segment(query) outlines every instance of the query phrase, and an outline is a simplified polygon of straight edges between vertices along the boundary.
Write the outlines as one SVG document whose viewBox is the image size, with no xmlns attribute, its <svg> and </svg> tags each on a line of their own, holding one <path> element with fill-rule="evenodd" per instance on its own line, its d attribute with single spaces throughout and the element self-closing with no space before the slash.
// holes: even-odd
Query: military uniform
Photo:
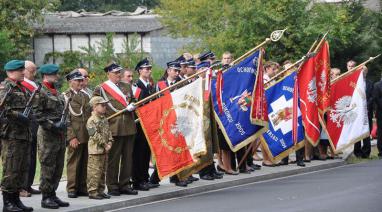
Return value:
<svg viewBox="0 0 382 212">
<path fill-rule="evenodd" d="M 56 195 L 55 191 L 58 187 L 62 174 L 64 166 L 66 141 L 65 132 L 65 123 L 60 123 L 61 116 L 64 109 L 65 101 L 63 96 L 59 94 L 53 84 L 43 81 L 42 86 L 39 104 L 36 114 L 37 121 L 40 125 L 37 134 L 39 159 L 41 166 L 40 189 L 43 195 L 42 207 L 49 208 L 67 207 L 69 204 L 61 201 Z M 56 74 L 58 71 L 58 66 L 51 64 L 40 66 L 39 72 L 42 74 Z"/>
<path fill-rule="evenodd" d="M 7 92 L 10 91 L 5 99 L 5 106 L 3 107 L 4 119 L 1 124 L 1 135 L 2 153 L 1 151 L 3 171 L 1 182 L 1 188 L 3 195 L 3 211 L 31 211 L 34 209 L 23 205 L 19 198 L 19 192 L 24 186 L 23 182 L 25 174 L 28 170 L 26 164 L 28 164 L 29 156 L 30 155 L 28 151 L 31 138 L 31 134 L 29 126 L 29 118 L 23 115 L 27 101 L 27 97 L 25 91 L 20 82 L 9 78 L 6 78 L 0 85 L 0 99 L 3 99 Z M 7 63 L 4 68 L 7 71 L 23 71 L 25 62 L 15 60 Z"/>
<path fill-rule="evenodd" d="M 86 176 L 86 170 L 88 159 L 88 149 L 87 144 L 89 136 L 86 127 L 86 123 L 89 117 L 90 117 L 91 109 L 89 105 L 89 96 L 79 90 L 78 92 L 70 88 L 63 93 L 66 101 L 70 100 L 68 107 L 69 112 L 68 117 L 66 139 L 67 143 L 76 138 L 79 142 L 79 144 L 75 149 L 68 144 L 67 151 L 67 187 L 68 197 L 77 197 L 77 195 L 87 195 Z M 67 75 L 67 80 L 83 80 L 84 78 L 79 71 L 76 70 Z"/>
<path fill-rule="evenodd" d="M 87 170 L 88 171 L 87 180 L 87 186 L 89 194 L 89 197 L 95 197 L 99 196 L 104 197 L 105 183 L 105 175 L 107 159 L 107 154 L 105 148 L 105 146 L 113 141 L 112 133 L 110 131 L 108 122 L 105 116 L 98 115 L 93 112 L 93 113 L 87 122 L 87 129 L 90 137 L 89 139 L 88 146 L 89 158 Z M 97 104 L 104 103 L 101 98 L 101 101 L 98 101 Z"/>
<path fill-rule="evenodd" d="M 119 195 L 120 193 L 133 194 L 137 194 L 131 190 L 130 182 L 132 175 L 134 140 L 136 132 L 135 119 L 134 114 L 127 111 L 109 120 L 110 129 L 114 140 L 113 145 L 108 155 L 108 165 L 106 177 L 106 182 L 108 189 L 110 195 Z M 133 99 L 132 92 L 130 84 L 121 82 L 115 84 L 110 81 L 107 81 L 96 87 L 92 96 L 100 96 L 108 101 L 107 106 L 106 117 L 110 116 L 117 112 L 125 109 Z M 106 73 L 123 70 L 116 64 L 112 64 L 105 68 Z"/>
</svg>

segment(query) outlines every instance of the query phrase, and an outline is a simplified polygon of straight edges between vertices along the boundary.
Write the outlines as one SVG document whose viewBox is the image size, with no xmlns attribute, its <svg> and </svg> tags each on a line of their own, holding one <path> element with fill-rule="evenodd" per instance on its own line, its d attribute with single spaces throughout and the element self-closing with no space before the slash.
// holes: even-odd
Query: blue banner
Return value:
<svg viewBox="0 0 382 212">
<path fill-rule="evenodd" d="M 220 128 L 222 131 L 229 146 L 234 152 L 254 141 L 265 129 L 263 126 L 253 125 L 250 120 L 252 91 L 254 91 L 260 55 L 260 51 L 257 51 L 239 63 L 233 66 L 223 73 L 224 82 L 222 88 L 222 104 L 223 112 L 219 114 L 216 92 L 216 79 L 212 80 L 211 87 L 212 99 L 215 116 Z"/>
<path fill-rule="evenodd" d="M 276 162 L 288 155 L 293 151 L 304 146 L 304 131 L 300 109 L 298 107 L 298 127 L 297 131 L 298 135 L 298 141 L 295 146 L 292 138 L 293 118 L 293 95 L 296 72 L 293 72 L 266 89 L 265 93 L 267 104 L 269 123 L 269 129 L 262 135 L 262 141 L 265 148 L 271 157 L 273 162 Z"/>
</svg>

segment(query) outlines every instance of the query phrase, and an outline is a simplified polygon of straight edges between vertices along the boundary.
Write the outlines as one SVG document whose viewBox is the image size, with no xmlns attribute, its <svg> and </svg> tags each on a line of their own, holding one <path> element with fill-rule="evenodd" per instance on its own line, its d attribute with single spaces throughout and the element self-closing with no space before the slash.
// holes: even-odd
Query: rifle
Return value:
<svg viewBox="0 0 382 212">
<path fill-rule="evenodd" d="M 68 110 L 69 104 L 72 98 L 70 96 L 65 103 L 64 109 L 63 110 L 61 114 L 61 116 L 60 123 L 64 123 L 66 119 L 68 114 Z"/>
<path fill-rule="evenodd" d="M 33 100 L 35 98 L 36 94 L 40 92 L 42 86 L 43 85 L 39 84 L 38 88 L 32 93 L 26 105 L 26 107 L 23 113 L 24 116 L 29 117 L 30 111 L 31 113 Z"/>
<path fill-rule="evenodd" d="M 5 102 L 7 101 L 5 101 L 7 97 L 11 92 L 13 88 L 11 86 L 7 91 L 3 97 L 0 102 L 0 109 L 1 111 L 0 115 L 0 119 L 3 118 L 3 117 L 5 113 L 5 108 L 4 110 Z"/>
</svg>

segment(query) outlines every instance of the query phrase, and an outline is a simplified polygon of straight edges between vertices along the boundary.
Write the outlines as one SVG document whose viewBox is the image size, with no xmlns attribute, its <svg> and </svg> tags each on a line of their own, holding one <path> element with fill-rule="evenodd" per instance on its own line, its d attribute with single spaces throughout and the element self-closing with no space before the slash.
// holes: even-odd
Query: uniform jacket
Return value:
<svg viewBox="0 0 382 212">
<path fill-rule="evenodd" d="M 25 110 L 25 106 L 28 99 L 25 92 L 24 88 L 19 84 L 7 78 L 0 85 L 0 100 L 5 96 L 7 91 L 11 88 L 11 92 L 10 92 L 5 100 L 5 106 L 3 107 L 5 116 L 7 120 L 1 123 L 1 138 L 6 139 L 31 140 L 31 135 L 30 128 L 16 119 L 16 114 L 17 112 L 21 113 Z"/>
<path fill-rule="evenodd" d="M 89 154 L 104 154 L 106 153 L 105 149 L 105 145 L 109 142 L 112 142 L 113 140 L 112 134 L 109 127 L 109 124 L 105 116 L 99 116 L 93 113 L 89 119 L 88 119 L 86 127 L 89 134 L 88 153 Z"/>
<path fill-rule="evenodd" d="M 135 117 L 133 112 L 127 112 L 127 111 L 122 114 L 109 120 L 109 125 L 113 136 L 123 136 L 134 135 L 136 132 Z M 106 113 L 106 117 L 110 116 L 119 111 L 125 109 L 125 106 L 118 101 L 114 98 L 101 87 L 101 85 L 98 85 L 93 92 L 93 96 L 100 96 L 109 101 Z M 129 103 L 136 100 L 134 100 L 130 84 L 122 82 L 119 82 L 117 85 L 122 92 L 126 95 L 127 101 Z"/>
<path fill-rule="evenodd" d="M 69 111 L 68 116 L 67 130 L 67 134 L 66 138 L 68 142 L 74 138 L 77 138 L 80 143 L 87 143 L 89 138 L 88 133 L 86 127 L 86 123 L 91 114 L 91 108 L 89 104 L 89 96 L 84 93 L 80 91 L 76 92 L 71 89 L 66 90 L 63 94 L 67 102 L 70 97 L 71 99 L 68 107 Z"/>
</svg>

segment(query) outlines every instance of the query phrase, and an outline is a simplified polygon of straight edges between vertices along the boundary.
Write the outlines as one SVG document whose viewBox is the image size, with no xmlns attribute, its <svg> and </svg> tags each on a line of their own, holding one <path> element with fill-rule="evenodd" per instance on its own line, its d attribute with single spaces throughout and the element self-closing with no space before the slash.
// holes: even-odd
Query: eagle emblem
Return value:
<svg viewBox="0 0 382 212">
<path fill-rule="evenodd" d="M 308 100 L 310 103 L 315 103 L 317 98 L 317 90 L 316 83 L 316 79 L 315 77 L 309 82 L 308 86 L 308 90 L 305 92 L 307 92 Z"/>
<path fill-rule="evenodd" d="M 335 109 L 330 111 L 330 120 L 335 123 L 339 129 L 343 124 L 350 124 L 355 121 L 357 117 L 357 113 L 353 110 L 358 106 L 355 103 L 351 104 L 352 97 L 350 96 L 343 96 L 336 101 L 335 105 Z"/>
</svg>

